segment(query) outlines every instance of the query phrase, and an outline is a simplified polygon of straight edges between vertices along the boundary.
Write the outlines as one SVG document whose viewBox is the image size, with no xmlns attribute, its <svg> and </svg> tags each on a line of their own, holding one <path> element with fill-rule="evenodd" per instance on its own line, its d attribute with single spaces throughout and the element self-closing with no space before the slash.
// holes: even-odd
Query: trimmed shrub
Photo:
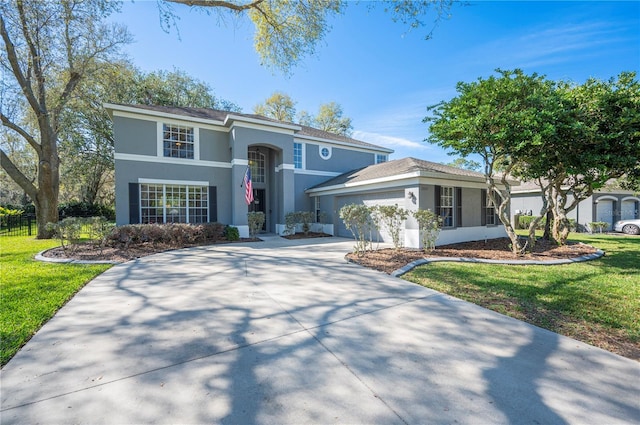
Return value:
<svg viewBox="0 0 640 425">
<path fill-rule="evenodd" d="M 413 212 L 413 216 L 417 220 L 419 227 L 419 231 L 424 252 L 433 250 L 435 247 L 435 243 L 440 233 L 442 224 L 442 218 L 430 210 L 418 210 Z"/>
<path fill-rule="evenodd" d="M 205 241 L 213 242 L 214 243 L 219 241 L 224 238 L 225 229 L 225 225 L 218 223 L 204 223 L 201 225 L 203 230 L 203 234 Z"/>
<path fill-rule="evenodd" d="M 392 241 L 396 250 L 401 248 L 403 244 L 401 237 L 403 233 L 403 224 L 409 215 L 409 211 L 396 205 L 391 206 L 389 205 L 381 205 L 376 207 L 375 213 L 380 221 L 388 231 L 392 239 Z"/>
<path fill-rule="evenodd" d="M 238 241 L 240 238 L 239 231 L 237 227 L 227 225 L 225 228 L 224 233 L 225 238 L 229 241 Z"/>
<path fill-rule="evenodd" d="M 254 238 L 262 228 L 265 222 L 265 213 L 258 211 L 256 212 L 248 212 L 248 221 L 250 237 Z"/>
<path fill-rule="evenodd" d="M 64 203 L 59 205 L 58 209 L 60 217 L 93 217 L 102 216 L 109 220 L 115 220 L 115 210 L 112 208 L 104 205 L 94 204 L 83 202 L 71 201 L 73 202 Z"/>
<path fill-rule="evenodd" d="M 80 238 L 82 230 L 82 220 L 75 217 L 70 217 L 55 223 L 48 222 L 45 228 L 49 231 L 52 231 L 56 237 L 60 240 L 63 250 L 66 251 L 70 245 L 78 242 Z M 67 244 L 65 247 L 65 240 Z"/>
<path fill-rule="evenodd" d="M 364 254 L 368 247 L 371 247 L 371 235 L 377 228 L 372 217 L 372 209 L 362 204 L 349 204 L 342 207 L 339 212 L 340 216 L 348 230 L 353 234 L 356 244 L 354 247 L 354 252 L 360 256 Z M 368 234 L 370 238 L 366 238 Z"/>
</svg>

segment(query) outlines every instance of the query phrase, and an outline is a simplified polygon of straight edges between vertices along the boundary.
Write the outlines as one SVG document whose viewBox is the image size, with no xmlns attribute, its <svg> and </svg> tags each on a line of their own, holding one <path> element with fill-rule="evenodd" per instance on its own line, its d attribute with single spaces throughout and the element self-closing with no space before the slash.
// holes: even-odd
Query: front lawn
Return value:
<svg viewBox="0 0 640 425">
<path fill-rule="evenodd" d="M 640 361 L 640 237 L 629 237 L 613 235 L 596 235 L 574 234 L 571 239 L 593 245 L 605 251 L 606 255 L 600 259 L 583 263 L 554 266 L 512 266 L 485 264 L 453 263 L 436 263 L 419 267 L 402 276 L 407 280 L 465 300 L 504 314 Z"/>
<path fill-rule="evenodd" d="M 110 267 L 110 265 L 79 265 L 46 263 L 35 261 L 34 257 L 38 252 L 60 245 L 58 240 L 37 240 L 28 236 L 12 237 L 2 236 L 0 240 L 0 365 L 4 366 L 41 326 L 45 323 L 86 283 Z"/>
</svg>

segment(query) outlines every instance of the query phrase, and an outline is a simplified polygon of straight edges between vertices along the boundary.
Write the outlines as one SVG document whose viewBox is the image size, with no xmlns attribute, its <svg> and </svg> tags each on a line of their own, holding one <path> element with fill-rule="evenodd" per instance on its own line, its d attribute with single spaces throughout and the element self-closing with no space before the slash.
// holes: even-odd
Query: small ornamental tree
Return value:
<svg viewBox="0 0 640 425">
<path fill-rule="evenodd" d="M 254 212 L 248 212 L 248 221 L 250 237 L 255 238 L 258 233 L 262 228 L 265 222 L 265 213 L 258 211 Z"/>
<path fill-rule="evenodd" d="M 367 239 L 367 234 L 370 234 L 372 230 L 375 226 L 371 215 L 371 209 L 365 205 L 361 204 L 349 204 L 342 207 L 339 212 L 340 216 L 346 227 L 353 235 L 356 242 L 354 249 L 355 253 L 360 256 L 367 250 L 367 246 L 370 245 L 371 238 Z"/>
<path fill-rule="evenodd" d="M 384 226 L 390 235 L 393 243 L 396 250 L 400 249 L 403 245 L 402 237 L 403 224 L 409 215 L 409 211 L 396 205 L 391 206 L 389 205 L 382 205 L 377 207 L 377 212 L 379 216 L 381 224 Z"/>
<path fill-rule="evenodd" d="M 418 223 L 419 227 L 419 231 L 423 249 L 425 252 L 433 250 L 437 239 L 440 233 L 442 224 L 442 218 L 430 210 L 415 210 L 412 214 Z"/>
</svg>

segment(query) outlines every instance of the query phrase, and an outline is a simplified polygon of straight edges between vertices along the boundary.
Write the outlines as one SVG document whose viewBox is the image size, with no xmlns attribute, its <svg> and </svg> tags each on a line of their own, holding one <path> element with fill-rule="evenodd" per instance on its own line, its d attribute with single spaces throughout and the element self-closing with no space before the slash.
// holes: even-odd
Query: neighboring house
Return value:
<svg viewBox="0 0 640 425">
<path fill-rule="evenodd" d="M 568 218 L 575 220 L 579 231 L 590 231 L 589 222 L 604 222 L 608 224 L 607 230 L 611 230 L 617 220 L 640 218 L 640 198 L 631 191 L 627 191 L 610 187 L 604 189 L 595 191 L 593 195 L 579 202 L 576 208 L 569 212 Z M 534 182 L 525 182 L 516 188 L 512 189 L 512 195 L 511 209 L 512 215 L 520 214 L 525 215 L 538 215 L 542 206 L 541 191 L 539 186 Z M 568 193 L 568 203 L 573 202 L 573 195 Z"/>
<path fill-rule="evenodd" d="M 408 209 L 427 208 L 439 211 L 446 220 L 438 244 L 499 237 L 505 234 L 491 208 L 487 208 L 482 174 L 410 158 L 387 162 L 390 149 L 308 127 L 255 115 L 205 109 L 135 105 L 105 104 L 113 119 L 115 143 L 116 224 L 184 222 L 195 223 L 215 221 L 237 227 L 242 237 L 248 236 L 247 214 L 248 210 L 263 211 L 266 216 L 264 231 L 283 234 L 285 227 L 285 214 L 296 211 L 315 211 L 318 217 L 321 211 L 337 235 L 350 236 L 339 217 L 339 209 L 348 202 L 397 204 Z M 247 207 L 242 181 L 248 165 L 252 175 L 254 202 Z M 408 219 L 406 235 L 407 246 L 418 247 L 419 241 L 415 220 Z"/>
<path fill-rule="evenodd" d="M 314 199 L 315 209 L 334 212 L 332 218 L 337 236 L 351 237 L 350 233 L 339 218 L 338 212 L 345 204 L 362 203 L 366 205 L 397 205 L 411 211 L 419 209 L 431 209 L 443 218 L 442 230 L 436 244 L 441 245 L 460 242 L 505 237 L 506 231 L 496 215 L 496 210 L 487 199 L 485 178 L 484 174 L 413 158 L 404 158 L 366 167 L 343 174 L 306 190 L 307 194 Z M 411 216 L 406 222 L 404 234 L 404 246 L 416 248 L 420 247 L 418 224 Z M 390 241 L 389 236 L 383 231 L 380 236 L 386 241 Z"/>
</svg>

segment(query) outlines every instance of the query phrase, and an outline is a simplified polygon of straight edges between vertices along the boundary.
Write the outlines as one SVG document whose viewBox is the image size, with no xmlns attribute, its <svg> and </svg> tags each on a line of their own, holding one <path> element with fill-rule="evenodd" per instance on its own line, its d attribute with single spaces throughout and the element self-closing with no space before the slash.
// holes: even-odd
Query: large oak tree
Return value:
<svg viewBox="0 0 640 425">
<path fill-rule="evenodd" d="M 104 19 L 118 8 L 119 4 L 108 0 L 97 0 L 89 1 L 71 0 L 43 2 L 36 0 L 15 0 L 0 3 L 0 34 L 3 44 L 1 65 L 5 76 L 0 116 L 3 126 L 21 137 L 37 155 L 37 176 L 35 182 L 11 160 L 4 149 L 0 149 L 0 156 L 2 167 L 33 201 L 36 209 L 38 238 L 51 237 L 50 232 L 46 230 L 46 222 L 57 222 L 60 169 L 60 161 L 58 153 L 58 137 L 62 114 L 71 96 L 83 79 L 94 73 L 110 60 L 120 45 L 131 40 L 128 34 L 122 26 L 105 24 Z"/>
</svg>

